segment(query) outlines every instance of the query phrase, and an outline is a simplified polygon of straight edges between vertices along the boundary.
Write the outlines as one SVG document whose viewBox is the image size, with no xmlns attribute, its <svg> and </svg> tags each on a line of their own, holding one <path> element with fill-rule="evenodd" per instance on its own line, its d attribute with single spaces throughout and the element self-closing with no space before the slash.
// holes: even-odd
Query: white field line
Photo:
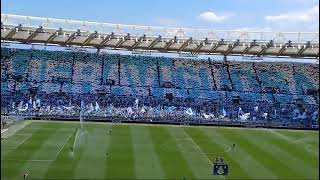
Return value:
<svg viewBox="0 0 320 180">
<path fill-rule="evenodd" d="M 1 159 L 1 161 L 9 161 L 24 162 L 52 162 L 55 160 L 28 160 L 14 159 Z"/>
<path fill-rule="evenodd" d="M 209 161 L 212 166 L 214 164 L 212 162 L 209 158 L 201 149 L 194 141 L 183 129 L 184 134 L 188 137 L 188 139 L 192 140 L 191 141 L 195 146 L 201 153 L 203 156 L 204 157 Z M 219 178 L 225 179 L 225 177 L 223 176 L 219 176 Z"/>
<path fill-rule="evenodd" d="M 268 129 L 268 131 L 286 140 L 293 143 L 296 143 L 296 141 L 291 139 L 284 135 L 275 131 L 272 129 Z"/>
<path fill-rule="evenodd" d="M 9 129 L 3 129 L 2 131 L 1 129 L 1 134 L 7 131 Z"/>
<path fill-rule="evenodd" d="M 317 148 L 311 145 L 304 143 L 304 139 L 305 140 L 310 138 L 302 138 L 294 140 L 293 140 L 286 136 L 273 130 L 274 129 L 268 129 L 269 132 L 273 133 L 278 136 L 290 142 L 296 144 L 300 144 L 298 143 L 305 145 L 306 150 L 309 151 L 317 151 L 316 148 L 317 150 Z M 314 148 L 315 150 L 313 150 Z"/>
<path fill-rule="evenodd" d="M 219 126 L 203 126 L 199 125 L 199 126 L 186 125 L 168 124 L 157 124 L 139 123 L 126 123 L 120 122 L 122 123 L 104 122 L 91 122 L 85 121 L 82 123 L 95 124 L 102 124 L 121 125 L 127 125 L 146 126 L 154 126 L 165 127 L 169 126 L 171 127 L 175 127 L 186 128 L 184 127 L 193 128 L 204 128 L 208 129 L 213 128 L 226 129 L 233 129 L 252 130 L 270 130 L 266 128 L 255 128 L 237 127 Z M 77 121 L 68 121 L 50 120 L 29 120 L 27 121 L 35 122 L 39 122 L 58 123 L 80 123 Z M 301 130 L 291 129 L 287 129 L 287 131 L 294 132 L 307 132 L 310 130 Z"/>
<path fill-rule="evenodd" d="M 228 150 L 226 150 L 226 152 L 230 152 L 231 151 L 231 147 L 229 146 L 228 145 Z"/>
<path fill-rule="evenodd" d="M 16 149 L 21 145 L 28 139 L 33 135 L 31 134 L 27 134 L 30 136 L 28 136 L 24 139 L 17 145 L 15 146 L 17 147 L 11 148 L 4 148 L 10 150 L 15 150 Z M 6 138 L 4 141 L 7 140 Z"/>
<path fill-rule="evenodd" d="M 59 151 L 57 153 L 53 161 L 55 161 L 62 150 L 72 136 L 73 134 L 73 132 L 72 132 L 64 143 L 61 147 Z"/>
<path fill-rule="evenodd" d="M 190 138 L 176 138 L 176 141 L 194 141 Z"/>
</svg>

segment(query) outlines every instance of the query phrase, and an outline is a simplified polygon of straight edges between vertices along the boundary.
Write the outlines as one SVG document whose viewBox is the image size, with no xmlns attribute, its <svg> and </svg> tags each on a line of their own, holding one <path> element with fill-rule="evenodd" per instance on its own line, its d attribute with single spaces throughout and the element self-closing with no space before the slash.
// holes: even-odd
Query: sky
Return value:
<svg viewBox="0 0 320 180">
<path fill-rule="evenodd" d="M 255 30 L 282 31 L 319 32 L 319 0 L 161 0 L 82 0 L 57 0 L 51 1 L 47 0 L 1 0 L 1 13 L 45 17 L 65 19 L 69 19 L 127 24 L 173 27 L 203 28 L 227 30 Z"/>
</svg>

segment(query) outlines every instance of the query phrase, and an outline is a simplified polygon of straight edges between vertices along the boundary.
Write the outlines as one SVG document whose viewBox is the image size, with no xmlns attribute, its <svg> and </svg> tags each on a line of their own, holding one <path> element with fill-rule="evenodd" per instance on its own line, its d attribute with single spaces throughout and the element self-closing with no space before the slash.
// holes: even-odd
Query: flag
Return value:
<svg viewBox="0 0 320 180">
<path fill-rule="evenodd" d="M 250 113 L 246 113 L 242 115 L 241 114 L 240 118 L 242 121 L 246 121 L 250 116 Z"/>
<path fill-rule="evenodd" d="M 96 104 L 95 109 L 95 110 L 97 113 L 100 109 L 98 102 L 94 103 Z"/>
<path fill-rule="evenodd" d="M 238 118 L 240 118 L 243 114 L 242 109 L 243 108 L 239 107 L 238 114 Z"/>
<path fill-rule="evenodd" d="M 145 107 L 143 106 L 140 111 L 141 113 L 145 113 L 146 111 Z"/>
<path fill-rule="evenodd" d="M 227 117 L 227 113 L 225 109 L 223 107 L 222 111 L 222 115 L 220 115 L 220 118 L 224 118 Z"/>
<path fill-rule="evenodd" d="M 138 105 L 139 101 L 137 98 L 135 101 L 134 107 L 135 106 L 136 109 L 138 109 Z"/>
<path fill-rule="evenodd" d="M 159 104 L 155 110 L 155 113 L 158 114 L 160 114 L 161 109 Z"/>
<path fill-rule="evenodd" d="M 184 112 L 187 114 L 191 116 L 195 115 L 194 114 L 194 113 L 191 108 L 189 108 Z"/>
<path fill-rule="evenodd" d="M 33 101 L 33 105 L 32 103 L 33 107 L 33 109 L 36 109 L 37 108 L 36 103 L 36 101 Z"/>
<path fill-rule="evenodd" d="M 268 113 L 263 113 L 262 117 L 266 119 L 268 115 Z"/>
<path fill-rule="evenodd" d="M 80 113 L 83 113 L 85 109 L 85 106 L 84 101 L 81 101 Z"/>
<path fill-rule="evenodd" d="M 113 105 L 111 103 L 108 108 L 108 113 L 111 114 L 113 110 Z"/>
<path fill-rule="evenodd" d="M 19 105 L 18 103 L 18 110 L 21 110 L 23 105 L 23 101 L 20 101 Z"/>
<path fill-rule="evenodd" d="M 90 112 L 93 112 L 94 111 L 94 107 L 91 101 L 90 106 Z"/>
<path fill-rule="evenodd" d="M 167 108 L 166 111 L 168 113 L 175 112 L 176 108 L 175 106 L 171 106 Z"/>
<path fill-rule="evenodd" d="M 28 110 L 29 106 L 27 102 L 26 105 L 25 109 L 22 110 L 24 111 Z"/>
<path fill-rule="evenodd" d="M 127 110 L 127 112 L 129 115 L 133 113 L 133 111 L 131 107 L 129 107 L 125 110 Z"/>
<path fill-rule="evenodd" d="M 204 118 L 206 119 L 210 118 L 210 115 L 208 115 L 204 113 L 203 114 Z"/>
<path fill-rule="evenodd" d="M 36 101 L 36 105 L 37 107 L 41 107 L 41 104 L 40 99 L 37 99 Z"/>
</svg>

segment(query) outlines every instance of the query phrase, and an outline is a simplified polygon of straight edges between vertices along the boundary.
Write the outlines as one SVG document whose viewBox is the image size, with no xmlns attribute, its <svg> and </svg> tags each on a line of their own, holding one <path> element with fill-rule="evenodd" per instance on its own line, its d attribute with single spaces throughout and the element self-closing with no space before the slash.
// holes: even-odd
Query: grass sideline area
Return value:
<svg viewBox="0 0 320 180">
<path fill-rule="evenodd" d="M 315 131 L 238 128 L 154 125 L 98 123 L 84 123 L 84 132 L 79 132 L 80 124 L 74 122 L 48 121 L 27 121 L 1 142 L 1 179 L 23 179 L 23 174 L 28 173 L 27 179 L 153 179 L 230 179 L 238 178 L 247 179 L 280 179 L 319 179 L 319 132 Z M 216 157 L 223 157 L 229 168 L 229 174 L 225 177 L 212 175 L 212 164 Z M 233 142 L 237 147 L 232 148 Z"/>
</svg>

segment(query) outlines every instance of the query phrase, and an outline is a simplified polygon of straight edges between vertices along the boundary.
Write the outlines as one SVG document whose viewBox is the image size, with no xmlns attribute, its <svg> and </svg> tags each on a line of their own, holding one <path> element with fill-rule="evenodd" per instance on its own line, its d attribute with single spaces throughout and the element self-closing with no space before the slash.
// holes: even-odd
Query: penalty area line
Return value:
<svg viewBox="0 0 320 180">
<path fill-rule="evenodd" d="M 74 132 L 72 132 L 64 143 L 61 147 L 59 151 L 57 153 L 53 161 L 55 161 L 64 147 L 72 136 Z M 76 130 L 76 129 L 75 128 L 75 130 Z"/>
<path fill-rule="evenodd" d="M 1 134 L 7 131 L 9 129 L 2 129 L 1 132 Z"/>
<path fill-rule="evenodd" d="M 210 162 L 210 165 L 213 165 L 213 163 L 209 158 L 201 149 L 195 141 L 183 130 L 184 134 L 189 138 L 187 139 L 191 139 L 190 140 L 200 152 L 203 156 L 204 157 Z M 223 176 L 218 176 L 221 180 L 221 178 L 224 179 L 226 178 Z"/>
<path fill-rule="evenodd" d="M 32 135 L 33 134 L 29 134 L 29 136 L 28 136 L 19 143 L 14 149 L 16 149 L 21 145 L 25 143 Z"/>
</svg>

